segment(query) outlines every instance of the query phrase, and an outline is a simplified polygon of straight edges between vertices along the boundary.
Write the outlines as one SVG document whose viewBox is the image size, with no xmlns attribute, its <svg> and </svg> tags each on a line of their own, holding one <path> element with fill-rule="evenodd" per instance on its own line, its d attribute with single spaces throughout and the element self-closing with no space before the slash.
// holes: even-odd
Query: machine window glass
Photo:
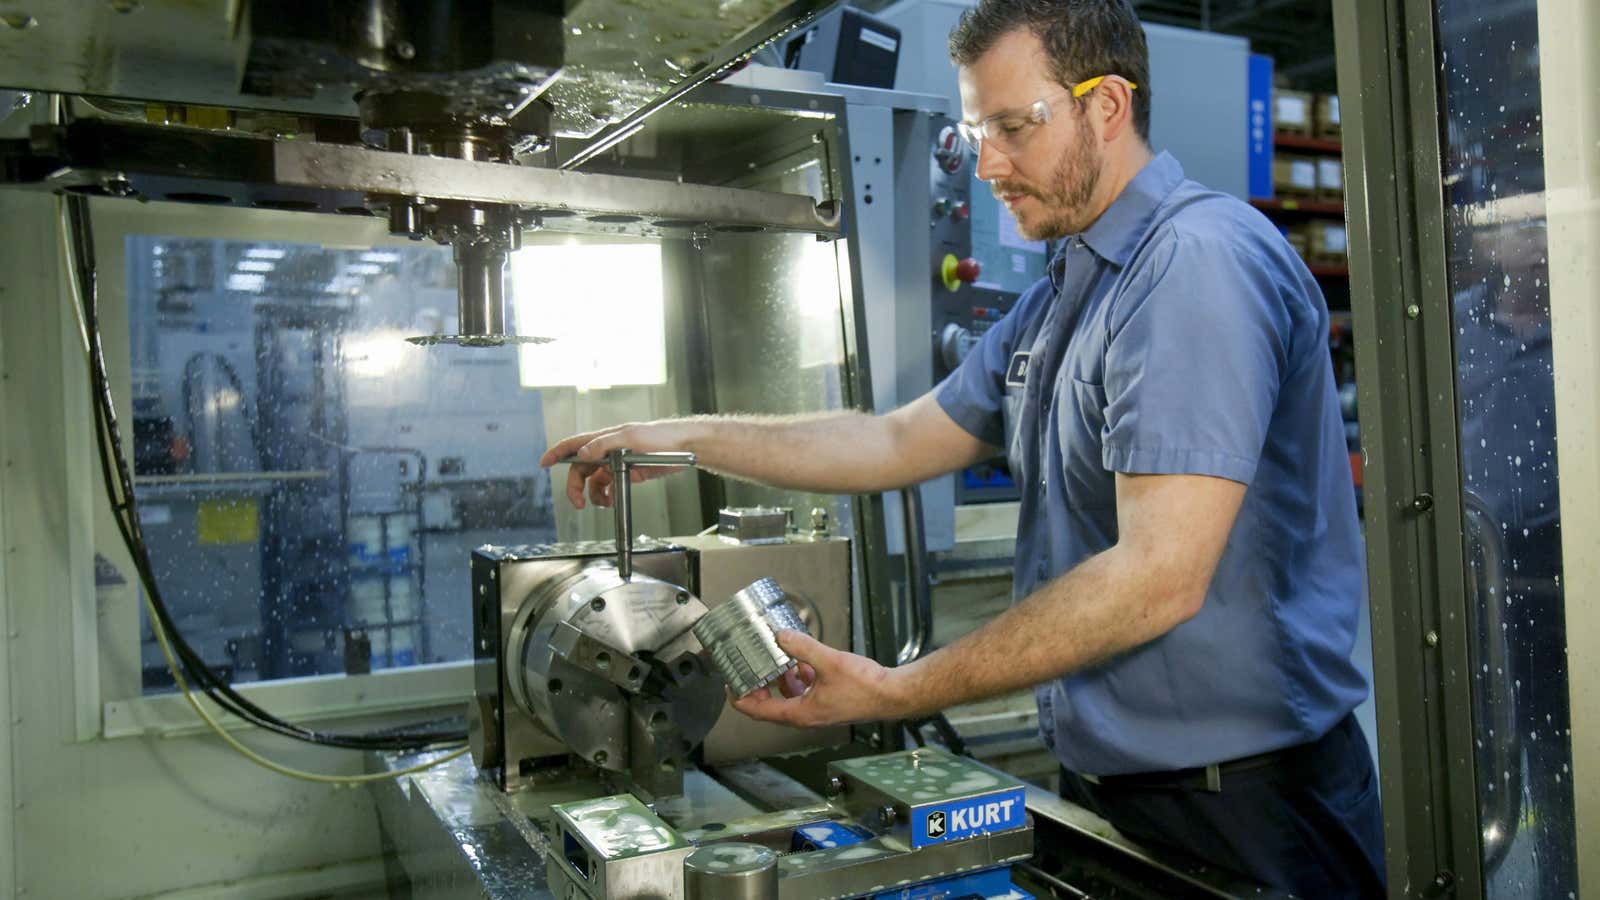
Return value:
<svg viewBox="0 0 1600 900">
<path fill-rule="evenodd" d="M 1472 675 L 1483 858 L 1488 897 L 1570 896 L 1577 882 L 1565 612 L 1553 365 L 1538 25 L 1535 0 L 1496 3 L 1492 17 L 1478 0 L 1438 0 L 1443 107 L 1447 255 L 1453 306 L 1469 598 L 1475 642 Z"/>
<path fill-rule="evenodd" d="M 470 658 L 469 561 L 472 548 L 489 541 L 541 542 L 556 537 L 548 475 L 536 467 L 546 439 L 540 392 L 525 390 L 514 348 L 418 347 L 403 338 L 450 331 L 456 314 L 455 273 L 449 249 L 426 245 L 371 248 L 132 235 L 127 240 L 136 493 L 161 592 L 179 626 L 205 660 L 235 683 L 374 670 Z M 632 326 L 641 336 L 628 377 L 662 377 L 662 362 L 638 359 L 652 338 L 660 345 L 659 252 L 639 244 L 629 274 L 655 280 L 655 326 L 639 315 Z M 170 691 L 172 683 L 146 621 L 141 635 L 145 692 Z"/>
</svg>

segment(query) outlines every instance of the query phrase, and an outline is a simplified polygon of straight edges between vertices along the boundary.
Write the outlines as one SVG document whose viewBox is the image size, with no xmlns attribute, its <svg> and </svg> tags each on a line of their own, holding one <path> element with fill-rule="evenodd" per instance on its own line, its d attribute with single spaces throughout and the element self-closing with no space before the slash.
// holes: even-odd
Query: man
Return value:
<svg viewBox="0 0 1600 900">
<path fill-rule="evenodd" d="M 1022 491 L 1013 608 L 971 634 L 909 665 L 892 669 L 787 633 L 782 646 L 806 666 L 778 697 L 760 691 L 736 702 L 746 715 L 804 726 L 916 716 L 1034 686 L 1044 736 L 1063 764 L 1062 793 L 1146 843 L 1175 848 L 1309 898 L 1382 894 L 1381 822 L 1369 751 L 1351 713 L 1368 689 L 1350 659 L 1365 574 L 1343 432 L 1327 349 L 1328 312 L 1314 280 L 1271 225 L 1245 204 L 1185 180 L 1176 160 L 1147 146 L 1150 89 L 1145 38 L 1127 0 L 983 0 L 952 32 L 968 138 L 978 152 L 977 169 L 1029 239 L 1066 239 L 1049 272 L 936 390 L 883 417 L 847 413 L 790 419 L 712 417 L 629 425 L 562 440 L 543 459 L 600 460 L 610 448 L 691 450 L 713 471 L 812 492 L 878 492 L 959 470 L 1004 448 Z M 575 464 L 566 491 L 574 504 L 609 502 L 609 476 L 594 464 Z"/>
</svg>

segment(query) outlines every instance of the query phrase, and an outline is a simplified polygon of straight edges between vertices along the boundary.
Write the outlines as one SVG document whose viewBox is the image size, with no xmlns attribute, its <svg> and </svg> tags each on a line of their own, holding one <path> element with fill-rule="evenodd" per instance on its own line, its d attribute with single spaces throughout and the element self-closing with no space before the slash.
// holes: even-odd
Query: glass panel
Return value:
<svg viewBox="0 0 1600 900">
<path fill-rule="evenodd" d="M 1537 26 L 1534 0 L 1439 0 L 1449 278 L 1455 310 L 1455 337 L 1472 625 L 1477 641 L 1473 676 L 1484 861 L 1490 897 L 1570 897 L 1576 886 L 1569 718 L 1557 481 Z"/>
<path fill-rule="evenodd" d="M 468 562 L 476 545 L 613 537 L 610 509 L 572 510 L 536 463 L 550 439 L 624 422 L 712 411 L 792 413 L 838 408 L 843 402 L 845 284 L 841 245 L 802 235 L 727 234 L 690 242 L 540 235 L 512 259 L 513 326 L 519 333 L 556 337 L 554 344 L 521 348 L 416 347 L 403 338 L 455 329 L 455 274 L 449 250 L 425 244 L 373 248 L 135 235 L 127 239 L 137 495 L 161 593 L 185 636 L 208 663 L 236 682 L 370 670 L 469 658 Z M 635 531 L 658 535 L 693 533 L 709 521 L 694 478 L 673 478 L 636 487 Z M 791 505 L 804 526 L 813 507 L 830 508 L 836 528 L 850 528 L 849 506 L 840 499 L 727 483 L 727 503 Z M 143 653 L 146 692 L 170 690 L 171 681 L 146 622 Z M 784 184 L 816 181 L 814 164 L 786 170 Z"/>
<path fill-rule="evenodd" d="M 431 245 L 353 249 L 304 244 L 135 236 L 127 238 L 136 446 L 136 490 L 161 592 L 184 633 L 206 660 L 237 683 L 467 659 L 470 634 L 467 566 L 472 548 L 486 542 L 539 542 L 557 538 L 549 476 L 536 466 L 547 440 L 543 392 L 522 386 L 555 381 L 547 366 L 520 366 L 516 348 L 415 347 L 402 338 L 454 329 L 455 275 L 449 250 Z M 615 379 L 622 384 L 664 381 L 660 254 L 655 244 L 632 244 L 634 272 L 656 260 L 649 290 L 635 286 L 634 365 Z M 520 296 L 513 310 L 533 333 L 574 299 L 564 285 L 543 284 L 534 303 Z M 143 652 L 146 692 L 169 689 L 171 682 L 146 623 Z M 566 402 L 586 412 L 611 392 L 565 389 Z M 610 375 L 589 368 L 566 383 L 589 383 Z"/>
</svg>

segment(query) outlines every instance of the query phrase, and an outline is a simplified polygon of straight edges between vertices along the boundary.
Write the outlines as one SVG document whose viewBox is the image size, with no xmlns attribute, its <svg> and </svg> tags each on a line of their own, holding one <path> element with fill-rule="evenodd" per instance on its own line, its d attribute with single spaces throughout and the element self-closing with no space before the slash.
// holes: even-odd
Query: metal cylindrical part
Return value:
<svg viewBox="0 0 1600 900">
<path fill-rule="evenodd" d="M 763 578 L 736 593 L 728 600 L 701 618 L 693 628 L 695 636 L 707 650 L 717 668 L 737 697 L 768 685 L 795 666 L 795 661 L 780 648 L 776 639 L 777 632 L 787 629 L 810 633 L 779 585 L 771 578 Z"/>
<path fill-rule="evenodd" d="M 462 239 L 455 242 L 454 253 L 458 277 L 458 301 L 459 319 L 457 333 L 461 335 L 501 336 L 506 333 L 505 300 L 505 273 L 507 254 L 505 247 L 498 242 Z"/>
<path fill-rule="evenodd" d="M 726 843 L 703 847 L 689 856 L 684 864 L 685 894 L 688 900 L 774 900 L 778 895 L 777 853 L 764 846 L 751 843 Z"/>
</svg>

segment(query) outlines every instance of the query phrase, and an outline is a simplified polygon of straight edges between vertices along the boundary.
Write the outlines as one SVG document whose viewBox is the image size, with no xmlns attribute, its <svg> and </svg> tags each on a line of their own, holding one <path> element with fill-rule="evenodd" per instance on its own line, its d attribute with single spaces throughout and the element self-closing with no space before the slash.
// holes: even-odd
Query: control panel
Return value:
<svg viewBox="0 0 1600 900">
<path fill-rule="evenodd" d="M 930 160 L 930 257 L 934 264 L 931 279 L 934 383 L 942 381 L 971 351 L 983 334 L 1009 312 L 1019 295 L 984 280 L 984 266 L 974 254 L 973 191 L 988 189 L 973 177 L 974 158 L 966 148 L 952 118 L 936 117 Z M 1013 500 L 1018 496 L 1003 456 L 957 473 L 956 504 Z"/>
</svg>

